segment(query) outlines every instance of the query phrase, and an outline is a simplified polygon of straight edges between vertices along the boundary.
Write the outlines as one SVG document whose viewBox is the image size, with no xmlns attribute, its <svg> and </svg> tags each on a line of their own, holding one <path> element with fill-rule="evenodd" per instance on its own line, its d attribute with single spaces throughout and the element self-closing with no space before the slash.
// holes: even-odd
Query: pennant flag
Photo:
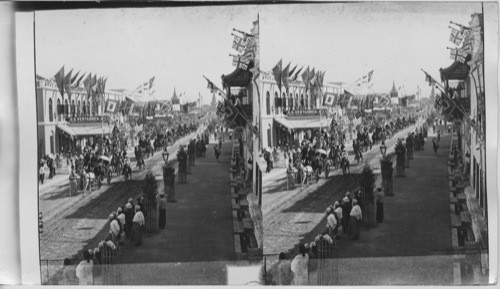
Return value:
<svg viewBox="0 0 500 289">
<path fill-rule="evenodd" d="M 91 81 L 91 88 L 92 92 L 96 92 L 97 86 L 97 78 L 95 73 Z"/>
<path fill-rule="evenodd" d="M 454 28 L 453 27 L 451 33 L 450 37 L 450 41 L 456 45 L 459 46 L 463 39 L 463 34 L 458 30 Z"/>
<path fill-rule="evenodd" d="M 313 68 L 310 72 L 308 78 L 308 82 L 312 84 L 312 81 L 315 75 L 315 68 Z"/>
<path fill-rule="evenodd" d="M 295 71 L 298 66 L 298 65 L 299 64 L 295 65 L 295 67 L 289 71 L 288 77 L 291 78 Z"/>
<path fill-rule="evenodd" d="M 302 79 L 305 86 L 305 87 L 306 92 L 309 86 L 308 83 L 309 85 L 309 76 L 310 70 L 309 72 L 309 67 L 307 67 L 307 69 L 303 72 L 301 76 L 302 76 Z"/>
<path fill-rule="evenodd" d="M 285 87 L 287 93 L 288 93 L 289 87 L 289 82 L 288 84 L 289 78 L 289 68 L 291 63 L 289 63 L 282 72 L 281 77 L 282 82 L 284 87 Z"/>
<path fill-rule="evenodd" d="M 75 87 L 79 87 L 80 84 L 82 79 L 83 79 L 86 73 L 85 73 L 81 75 L 76 82 Z"/>
<path fill-rule="evenodd" d="M 79 75 L 80 71 L 79 71 L 72 77 L 71 82 L 72 87 L 75 83 L 75 82 L 77 79 Z"/>
<path fill-rule="evenodd" d="M 55 76 L 56 84 L 62 97 L 64 96 L 64 81 L 65 77 L 64 70 L 64 65 L 56 74 Z"/>
<path fill-rule="evenodd" d="M 278 86 L 280 91 L 281 91 L 281 87 L 282 85 L 281 81 L 282 67 L 282 60 L 280 60 L 273 69 L 272 69 L 275 80 Z"/>
<path fill-rule="evenodd" d="M 257 20 L 253 22 L 253 26 L 251 30 L 251 34 L 254 36 L 258 36 L 259 34 L 259 16 Z"/>
<path fill-rule="evenodd" d="M 149 81 L 149 90 L 151 90 L 154 84 L 155 77 L 152 77 Z"/>
<path fill-rule="evenodd" d="M 245 39 L 241 37 L 234 35 L 234 39 L 233 41 L 232 48 L 241 53 L 242 52 L 244 51 L 247 45 L 247 39 Z"/>
<path fill-rule="evenodd" d="M 64 81 L 64 90 L 71 99 L 71 85 L 72 73 L 73 69 L 65 76 Z"/>
<path fill-rule="evenodd" d="M 332 106 L 334 105 L 335 95 L 332 93 L 327 92 L 324 97 L 323 105 L 326 106 Z"/>
<path fill-rule="evenodd" d="M 106 108 L 105 111 L 110 113 L 114 113 L 116 111 L 117 107 L 117 102 L 112 100 L 108 100 L 106 104 Z"/>
<path fill-rule="evenodd" d="M 296 81 L 298 77 L 299 76 L 301 71 L 302 71 L 303 67 L 303 65 L 295 74 L 292 79 L 294 80 L 292 81 Z"/>
<path fill-rule="evenodd" d="M 372 75 L 374 71 L 375 70 L 371 70 L 368 74 L 368 77 L 367 82 L 369 83 L 371 81 Z"/>
<path fill-rule="evenodd" d="M 351 100 L 353 96 L 353 94 L 352 94 L 346 90 L 344 90 L 344 94 L 345 96 L 343 100 L 343 107 L 347 107 Z"/>
<path fill-rule="evenodd" d="M 207 83 L 207 87 L 211 92 L 212 93 L 216 93 L 217 91 L 216 87 L 211 81 L 207 79 L 208 85 Z"/>
</svg>

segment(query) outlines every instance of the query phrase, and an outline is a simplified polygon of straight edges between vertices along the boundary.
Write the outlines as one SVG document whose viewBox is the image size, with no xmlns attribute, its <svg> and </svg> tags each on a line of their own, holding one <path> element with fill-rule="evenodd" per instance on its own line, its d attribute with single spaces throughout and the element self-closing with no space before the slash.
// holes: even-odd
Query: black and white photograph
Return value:
<svg viewBox="0 0 500 289">
<path fill-rule="evenodd" d="M 262 260 L 262 236 L 256 230 L 261 222 L 260 204 L 259 169 L 252 156 L 255 137 L 252 113 L 252 88 L 258 65 L 259 20 L 257 10 L 246 7 L 218 7 L 180 8 L 40 11 L 35 13 L 36 96 L 38 120 L 37 138 L 39 181 L 40 261 L 42 284 L 91 285 L 219 285 L 232 284 L 229 265 L 259 265 Z M 247 282 L 260 282 L 256 279 Z"/>
<path fill-rule="evenodd" d="M 154 2 L 71 1 L 0 4 L 0 30 L 9 41 L 1 43 L 5 65 L 0 65 L 1 94 L 7 96 L 0 106 L 1 179 L 7 193 L 2 203 L 0 229 L 8 242 L 1 247 L 0 284 L 47 286 L 445 286 L 486 286 L 498 283 L 498 103 L 499 2 L 422 1 L 326 2 Z"/>
<path fill-rule="evenodd" d="M 262 146 L 259 162 L 264 170 L 262 178 L 263 191 L 262 202 L 266 272 L 266 284 L 287 285 L 441 285 L 488 284 L 489 260 L 488 226 L 490 219 L 486 183 L 486 162 L 494 161 L 486 156 L 485 144 L 488 140 L 485 129 L 488 117 L 485 113 L 485 101 L 499 96 L 485 93 L 484 55 L 495 51 L 485 51 L 483 44 L 490 40 L 485 32 L 487 18 L 495 38 L 498 33 L 497 5 L 488 3 L 378 2 L 276 6 L 266 10 L 267 18 L 282 19 L 262 28 L 261 52 L 263 60 L 261 66 L 260 138 Z"/>
</svg>

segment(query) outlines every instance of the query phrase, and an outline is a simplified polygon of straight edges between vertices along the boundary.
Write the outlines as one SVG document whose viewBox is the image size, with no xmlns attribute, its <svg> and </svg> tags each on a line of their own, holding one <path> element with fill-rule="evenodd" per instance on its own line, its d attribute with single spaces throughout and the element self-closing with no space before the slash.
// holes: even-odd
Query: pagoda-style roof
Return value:
<svg viewBox="0 0 500 289">
<path fill-rule="evenodd" d="M 466 63 L 471 60 L 471 56 L 470 55 L 466 57 L 465 63 L 458 62 L 460 61 L 455 61 L 448 67 L 443 69 L 442 67 L 440 70 L 441 79 L 442 81 L 451 80 L 464 80 L 467 78 L 470 68 Z"/>
<path fill-rule="evenodd" d="M 222 80 L 222 84 L 224 88 L 231 87 L 247 87 L 250 83 L 251 82 L 253 73 L 247 70 L 240 68 L 236 68 L 233 72 L 228 75 L 223 75 L 221 76 Z M 253 62 L 251 62 L 248 68 L 250 68 L 249 69 L 253 67 Z"/>
</svg>

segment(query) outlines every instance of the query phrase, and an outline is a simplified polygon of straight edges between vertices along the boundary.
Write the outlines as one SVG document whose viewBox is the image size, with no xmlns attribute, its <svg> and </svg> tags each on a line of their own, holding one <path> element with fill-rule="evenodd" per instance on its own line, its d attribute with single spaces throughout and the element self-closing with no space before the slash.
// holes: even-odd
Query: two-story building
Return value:
<svg viewBox="0 0 500 289">
<path fill-rule="evenodd" d="M 104 99 L 102 102 L 95 96 L 89 96 L 85 88 L 77 87 L 72 88 L 70 97 L 66 92 L 61 95 L 55 81 L 49 80 L 40 76 L 36 76 L 36 97 L 38 128 L 38 153 L 40 156 L 48 154 L 58 154 L 70 151 L 77 151 L 88 143 L 92 143 L 96 138 L 105 136 L 111 134 L 113 127 L 112 122 L 119 117 L 118 109 L 115 113 L 106 112 L 105 104 L 110 100 L 114 101 L 118 103 L 125 100 L 126 95 L 124 92 L 110 91 L 105 91 L 103 95 Z"/>
<path fill-rule="evenodd" d="M 329 84 L 325 85 L 321 88 L 311 88 L 307 89 L 301 80 L 289 81 L 289 87 L 288 92 L 283 86 L 280 90 L 271 72 L 267 73 L 263 72 L 260 77 L 260 89 L 263 100 L 260 103 L 261 121 L 260 136 L 263 148 L 270 148 L 288 143 L 290 145 L 301 141 L 307 135 L 311 135 L 323 128 L 328 128 L 332 120 L 332 116 L 327 109 L 323 108 L 323 97 L 327 92 L 337 96 L 341 94 L 341 85 Z"/>
<path fill-rule="evenodd" d="M 477 238 L 479 236 L 478 232 L 482 230 L 482 235 L 488 220 L 486 180 L 486 148 L 485 144 L 486 134 L 485 96 L 483 68 L 484 62 L 482 27 L 482 14 L 476 13 L 471 15 L 471 19 L 468 29 L 468 34 L 463 43 L 472 43 L 472 52 L 467 57 L 464 64 L 455 60 L 448 68 L 440 69 L 441 79 L 448 95 L 455 100 L 457 107 L 451 112 L 458 137 L 458 146 L 462 153 L 462 160 L 464 164 L 464 174 L 469 180 L 470 185 L 467 189 L 473 191 L 473 200 L 468 199 L 468 204 L 480 208 L 476 210 L 471 210 L 473 227 Z M 482 213 L 474 215 L 478 211 Z"/>
</svg>

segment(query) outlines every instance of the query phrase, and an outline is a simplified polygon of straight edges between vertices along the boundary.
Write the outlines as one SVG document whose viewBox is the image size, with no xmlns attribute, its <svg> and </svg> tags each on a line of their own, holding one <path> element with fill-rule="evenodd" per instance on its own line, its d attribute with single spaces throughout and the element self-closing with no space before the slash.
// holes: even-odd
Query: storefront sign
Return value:
<svg viewBox="0 0 500 289">
<path fill-rule="evenodd" d="M 109 116 L 82 116 L 78 117 L 70 117 L 68 122 L 73 123 L 95 123 L 108 122 L 109 120 Z"/>
<path fill-rule="evenodd" d="M 322 115 L 323 116 L 327 116 L 328 112 L 326 109 L 295 109 L 297 110 L 289 111 L 288 110 L 287 117 L 294 117 L 313 116 L 318 116 Z"/>
</svg>

